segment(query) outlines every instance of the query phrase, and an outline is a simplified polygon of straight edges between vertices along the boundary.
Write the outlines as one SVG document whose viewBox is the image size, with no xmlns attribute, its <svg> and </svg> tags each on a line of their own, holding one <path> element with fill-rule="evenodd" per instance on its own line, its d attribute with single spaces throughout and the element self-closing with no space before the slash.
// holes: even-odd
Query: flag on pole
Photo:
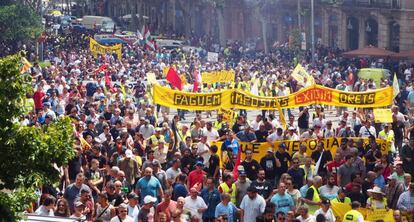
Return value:
<svg viewBox="0 0 414 222">
<path fill-rule="evenodd" d="M 251 89 L 251 93 L 254 95 L 258 96 L 259 95 L 258 82 L 259 81 L 255 80 L 253 85 Z"/>
<path fill-rule="evenodd" d="M 318 175 L 318 173 L 320 166 L 323 153 L 323 151 L 320 155 L 320 156 L 315 166 L 315 175 Z"/>
<path fill-rule="evenodd" d="M 180 90 L 182 90 L 182 81 L 180 77 L 176 71 L 175 72 L 174 68 L 170 67 L 167 74 L 166 78 L 171 84 L 171 85 Z"/>
<path fill-rule="evenodd" d="M 394 98 L 400 93 L 400 89 L 398 81 L 398 79 L 395 73 L 394 72 L 393 85 L 393 98 Z"/>
<path fill-rule="evenodd" d="M 28 72 L 29 70 L 32 66 L 32 65 L 26 58 L 22 57 L 22 63 L 23 65 L 20 71 L 21 74 Z"/>
<path fill-rule="evenodd" d="M 241 151 L 240 148 L 237 154 L 237 157 L 234 165 L 233 174 L 234 181 L 237 181 L 238 177 L 238 169 L 241 162 Z M 231 158 L 233 157 L 228 157 Z"/>
<path fill-rule="evenodd" d="M 144 45 L 147 49 L 151 50 L 155 50 L 156 49 L 156 45 L 154 40 L 152 39 L 150 31 L 147 25 L 144 25 L 143 30 L 143 39 Z"/>
<path fill-rule="evenodd" d="M 202 83 L 202 78 L 200 74 L 200 71 L 198 69 L 194 69 L 193 76 L 194 83 L 193 86 L 193 92 L 197 92 L 198 90 L 199 85 Z"/>
</svg>

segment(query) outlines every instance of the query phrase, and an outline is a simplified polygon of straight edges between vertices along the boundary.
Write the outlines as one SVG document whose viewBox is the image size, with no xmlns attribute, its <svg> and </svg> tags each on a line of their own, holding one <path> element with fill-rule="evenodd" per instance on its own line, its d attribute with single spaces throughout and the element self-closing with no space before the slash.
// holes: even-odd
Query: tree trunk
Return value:
<svg viewBox="0 0 414 222">
<path fill-rule="evenodd" d="M 137 1 L 131 0 L 129 0 L 130 4 L 129 4 L 131 8 L 130 12 L 131 16 L 131 21 L 129 25 L 129 30 L 135 32 L 137 32 L 136 31 L 138 27 L 138 19 L 136 15 L 137 13 L 137 4 L 140 4 L 135 2 Z"/>
<path fill-rule="evenodd" d="M 216 9 L 218 18 L 219 36 L 219 41 L 221 46 L 225 46 L 226 44 L 226 39 L 224 23 L 224 13 L 222 8 L 218 8 Z"/>
<path fill-rule="evenodd" d="M 263 42 L 265 53 L 266 54 L 268 53 L 268 49 L 267 36 L 267 23 L 263 17 L 261 18 L 262 32 L 263 38 Z"/>
</svg>

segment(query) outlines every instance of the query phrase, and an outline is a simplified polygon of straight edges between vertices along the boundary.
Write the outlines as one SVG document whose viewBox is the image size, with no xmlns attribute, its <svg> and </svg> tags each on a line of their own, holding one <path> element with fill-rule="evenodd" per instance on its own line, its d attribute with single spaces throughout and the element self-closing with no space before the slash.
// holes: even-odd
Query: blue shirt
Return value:
<svg viewBox="0 0 414 222">
<path fill-rule="evenodd" d="M 237 140 L 235 139 L 234 139 L 231 141 L 230 141 L 226 139 L 223 143 L 221 149 L 222 151 L 226 151 L 229 147 L 230 148 L 233 150 L 233 154 L 236 155 L 238 154 L 239 148 L 239 144 Z"/>
<path fill-rule="evenodd" d="M 157 198 L 158 194 L 158 191 L 161 187 L 161 185 L 159 181 L 156 177 L 152 176 L 151 177 L 149 180 L 145 177 L 141 178 L 136 185 L 136 189 L 138 189 L 140 190 L 141 204 L 143 204 L 143 199 L 144 201 L 145 196 L 149 195 Z"/>
<path fill-rule="evenodd" d="M 414 90 L 411 90 L 408 94 L 407 99 L 411 102 L 409 103 L 414 104 Z"/>
<path fill-rule="evenodd" d="M 182 184 L 177 183 L 174 187 L 173 190 L 173 198 L 172 198 L 175 202 L 178 198 L 179 197 L 186 197 L 188 193 L 188 192 L 185 186 Z"/>
<path fill-rule="evenodd" d="M 381 174 L 379 177 L 375 178 L 374 183 L 375 185 L 379 187 L 383 190 L 385 187 L 385 180 L 383 176 Z"/>
<path fill-rule="evenodd" d="M 310 187 L 306 184 L 303 186 L 302 186 L 299 190 L 301 194 L 302 197 L 305 197 L 308 189 Z"/>
<path fill-rule="evenodd" d="M 228 219 L 228 222 L 235 222 L 234 216 L 237 211 L 237 209 L 235 205 L 231 202 L 229 202 L 226 207 L 223 203 L 219 203 L 215 208 L 215 210 L 214 217 L 217 218 L 218 216 L 225 215 L 226 215 Z"/>
<path fill-rule="evenodd" d="M 239 132 L 235 135 L 239 138 L 240 141 L 245 142 L 250 142 L 254 140 L 257 140 L 255 133 L 250 132 L 246 133 L 244 130 Z"/>
<path fill-rule="evenodd" d="M 203 188 L 200 194 L 200 196 L 201 196 L 208 207 L 206 211 L 203 214 L 203 218 L 214 218 L 215 216 L 215 211 L 216 207 L 221 201 L 220 192 L 216 189 L 214 189 L 211 193 L 207 188 Z"/>
<path fill-rule="evenodd" d="M 292 206 L 294 206 L 294 203 L 292 197 L 288 194 L 281 195 L 277 193 L 271 198 L 271 202 L 275 204 L 276 206 L 275 214 L 279 212 L 282 212 L 286 214 L 290 211 Z"/>
</svg>

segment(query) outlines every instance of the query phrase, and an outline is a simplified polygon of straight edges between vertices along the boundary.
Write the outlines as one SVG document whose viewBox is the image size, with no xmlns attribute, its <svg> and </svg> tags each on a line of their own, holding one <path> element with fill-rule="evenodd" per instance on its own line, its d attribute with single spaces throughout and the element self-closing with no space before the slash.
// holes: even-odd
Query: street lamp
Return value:
<svg viewBox="0 0 414 222">
<path fill-rule="evenodd" d="M 314 21 L 314 0 L 311 0 L 311 51 L 312 55 L 311 60 L 312 58 L 312 64 L 314 64 L 315 60 L 315 39 L 314 24 L 315 26 Z"/>
</svg>

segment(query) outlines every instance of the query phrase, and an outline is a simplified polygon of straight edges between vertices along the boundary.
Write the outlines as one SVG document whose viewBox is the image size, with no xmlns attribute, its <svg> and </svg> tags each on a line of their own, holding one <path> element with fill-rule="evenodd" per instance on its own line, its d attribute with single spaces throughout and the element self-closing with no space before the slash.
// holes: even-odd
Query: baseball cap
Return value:
<svg viewBox="0 0 414 222">
<path fill-rule="evenodd" d="M 203 162 L 199 161 L 197 161 L 195 165 L 196 166 L 204 166 Z"/>
<path fill-rule="evenodd" d="M 127 197 L 129 199 L 139 199 L 138 195 L 136 193 L 132 192 L 128 194 Z"/>
<path fill-rule="evenodd" d="M 82 202 L 78 201 L 74 203 L 74 206 L 77 207 L 85 207 L 85 206 Z"/>
<path fill-rule="evenodd" d="M 257 192 L 257 188 L 254 186 L 250 186 L 249 188 L 248 186 L 247 192 Z"/>
<path fill-rule="evenodd" d="M 159 166 L 160 163 L 159 160 L 155 159 L 152 161 L 152 165 Z"/>
<path fill-rule="evenodd" d="M 279 148 L 286 148 L 286 144 L 285 143 L 281 143 L 280 145 L 279 143 Z"/>
<path fill-rule="evenodd" d="M 268 147 L 267 152 L 273 153 L 274 152 L 272 148 L 269 148 Z"/>
<path fill-rule="evenodd" d="M 324 205 L 329 205 L 330 204 L 330 200 L 326 199 L 324 199 L 320 202 Z"/>
<path fill-rule="evenodd" d="M 129 150 L 129 149 L 125 151 L 125 154 L 127 158 L 132 158 L 133 156 L 132 150 Z"/>
<path fill-rule="evenodd" d="M 144 204 L 149 204 L 154 203 L 158 200 L 156 198 L 149 195 L 148 195 L 144 197 Z"/>
<path fill-rule="evenodd" d="M 398 178 L 395 174 L 391 174 L 387 179 L 392 180 L 397 180 Z"/>
</svg>

